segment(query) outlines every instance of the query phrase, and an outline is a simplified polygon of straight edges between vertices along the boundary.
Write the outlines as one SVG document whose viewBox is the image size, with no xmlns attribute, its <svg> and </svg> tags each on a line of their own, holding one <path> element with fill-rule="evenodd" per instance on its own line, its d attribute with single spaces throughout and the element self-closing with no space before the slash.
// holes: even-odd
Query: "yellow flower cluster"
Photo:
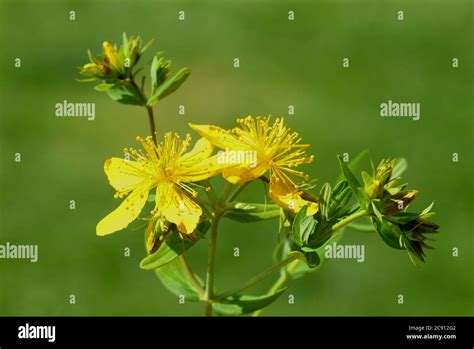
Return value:
<svg viewBox="0 0 474 349">
<path fill-rule="evenodd" d="M 80 67 L 79 68 L 80 73 L 88 78 L 88 79 L 82 81 L 105 80 L 120 80 L 129 77 L 140 58 L 151 42 L 142 47 L 140 37 L 132 37 L 128 38 L 124 32 L 122 45 L 118 48 L 107 41 L 104 41 L 102 46 L 103 50 L 102 59 L 95 58 L 89 51 L 88 53 L 90 62 Z"/>
<path fill-rule="evenodd" d="M 249 182 L 263 177 L 269 174 L 269 193 L 273 201 L 279 205 L 294 212 L 298 212 L 303 206 L 308 206 L 308 215 L 316 213 L 318 209 L 317 203 L 305 199 L 300 185 L 310 178 L 296 168 L 301 165 L 313 161 L 313 156 L 306 155 L 305 151 L 309 144 L 300 144 L 301 139 L 297 133 L 289 129 L 285 124 L 283 118 L 277 118 L 272 124 L 269 116 L 265 118 L 249 116 L 243 119 L 238 119 L 238 127 L 229 131 L 213 125 L 190 125 L 201 137 L 191 151 L 187 152 L 191 139 L 188 134 L 184 140 L 176 134 L 170 132 L 165 134 L 162 142 L 156 145 L 151 137 L 144 139 L 137 137 L 144 150 L 124 149 L 130 160 L 111 158 L 105 162 L 104 169 L 110 183 L 116 191 L 116 198 L 126 197 L 119 207 L 100 221 L 96 229 L 97 235 L 106 235 L 122 229 L 138 217 L 146 202 L 150 191 L 155 190 L 155 206 L 151 213 L 163 217 L 168 221 L 176 225 L 178 231 L 183 234 L 193 234 L 202 214 L 202 209 L 197 199 L 198 193 L 195 188 L 200 186 L 198 182 L 222 174 L 227 181 L 233 184 Z M 251 166 L 247 163 L 228 163 L 221 161 L 219 154 L 213 154 L 215 147 L 228 151 L 256 153 L 256 162 Z M 298 177 L 303 181 L 296 183 Z"/>
</svg>

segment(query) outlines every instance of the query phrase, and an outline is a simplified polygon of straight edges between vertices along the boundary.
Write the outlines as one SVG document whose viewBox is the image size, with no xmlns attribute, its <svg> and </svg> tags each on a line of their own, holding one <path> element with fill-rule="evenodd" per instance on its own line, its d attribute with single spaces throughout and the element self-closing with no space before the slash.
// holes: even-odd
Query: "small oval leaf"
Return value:
<svg viewBox="0 0 474 349">
<path fill-rule="evenodd" d="M 182 239 L 177 232 L 173 231 L 168 234 L 169 235 L 164 243 L 159 247 L 157 251 L 143 259 L 140 263 L 140 268 L 147 270 L 152 270 L 163 266 L 172 261 L 190 248 L 201 239 L 210 227 L 210 224 L 207 220 L 200 223 L 196 230 L 197 232 L 195 240 Z"/>
<path fill-rule="evenodd" d="M 274 302 L 286 289 L 286 287 L 272 294 L 260 296 L 241 295 L 237 295 L 229 297 L 222 299 L 217 302 L 213 303 L 213 308 L 215 312 L 219 315 L 232 315 L 236 316 L 239 315 L 248 314 L 264 308 Z"/>
</svg>

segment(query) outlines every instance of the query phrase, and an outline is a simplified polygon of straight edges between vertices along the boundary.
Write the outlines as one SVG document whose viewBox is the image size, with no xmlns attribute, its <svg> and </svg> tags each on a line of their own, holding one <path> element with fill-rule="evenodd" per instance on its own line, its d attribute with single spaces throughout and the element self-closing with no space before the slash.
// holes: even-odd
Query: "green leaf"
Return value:
<svg viewBox="0 0 474 349">
<path fill-rule="evenodd" d="M 299 251 L 289 251 L 288 253 L 288 257 L 293 257 L 297 259 L 306 263 L 306 257 L 304 256 L 304 252 L 302 252 L 298 250 Z"/>
<path fill-rule="evenodd" d="M 304 255 L 306 259 L 306 261 L 309 267 L 312 268 L 317 267 L 321 262 L 320 258 L 317 252 L 315 251 L 307 251 L 309 252 L 305 252 Z"/>
<path fill-rule="evenodd" d="M 407 160 L 404 158 L 399 158 L 395 159 L 395 164 L 392 171 L 391 178 L 389 179 L 395 179 L 400 177 L 407 168 L 408 166 Z"/>
<path fill-rule="evenodd" d="M 224 217 L 237 221 L 246 223 L 249 222 L 253 222 L 265 220 L 275 218 L 280 216 L 280 206 L 273 204 L 265 204 L 243 203 L 235 203 L 234 207 L 225 213 Z"/>
<path fill-rule="evenodd" d="M 398 226 L 389 222 L 384 219 L 375 219 L 373 218 L 371 219 L 375 229 L 385 243 L 389 246 L 396 249 L 404 249 L 400 244 L 400 238 L 401 232 Z"/>
<path fill-rule="evenodd" d="M 336 198 L 348 187 L 348 184 L 346 180 L 344 179 L 342 179 L 335 185 L 332 191 L 332 196 Z"/>
<path fill-rule="evenodd" d="M 190 74 L 191 70 L 188 68 L 183 68 L 172 77 L 168 79 L 160 85 L 149 99 L 147 103 L 150 106 L 154 105 L 157 102 L 177 90 L 181 85 L 187 79 Z"/>
<path fill-rule="evenodd" d="M 307 244 L 310 238 L 316 227 L 317 221 L 311 216 L 306 216 L 307 206 L 305 206 L 298 212 L 293 222 L 292 231 L 292 236 L 295 243 L 300 246 L 303 246 Z"/>
<path fill-rule="evenodd" d="M 362 171 L 362 177 L 364 184 L 365 188 L 367 188 L 372 184 L 373 180 L 373 179 L 366 171 Z"/>
<path fill-rule="evenodd" d="M 328 220 L 329 213 L 329 209 L 331 198 L 331 187 L 329 183 L 325 183 L 322 187 L 320 191 L 320 196 L 319 207 L 321 214 L 321 216 Z"/>
<path fill-rule="evenodd" d="M 350 224 L 349 223 L 348 228 L 358 231 L 363 232 L 375 232 L 375 228 L 374 228 L 373 224 L 363 223 L 356 223 L 354 222 Z"/>
<path fill-rule="evenodd" d="M 350 161 L 349 165 L 348 165 L 351 171 L 355 171 L 359 165 L 366 156 L 368 154 L 368 150 L 366 149 L 362 151 L 358 154 L 357 156 Z"/>
<path fill-rule="evenodd" d="M 297 279 L 308 273 L 313 272 L 322 266 L 326 260 L 325 255 L 325 247 L 330 244 L 334 242 L 338 242 L 342 239 L 344 228 L 339 230 L 327 241 L 320 247 L 315 250 L 320 260 L 319 264 L 315 267 L 312 268 L 307 265 L 307 260 L 299 259 L 290 263 L 285 269 L 292 280 Z"/>
<path fill-rule="evenodd" d="M 154 40 L 155 39 L 152 39 L 146 43 L 142 48 L 140 52 L 140 54 L 143 54 L 152 44 Z"/>
<path fill-rule="evenodd" d="M 388 216 L 387 219 L 388 220 L 392 222 L 402 224 L 410 222 L 420 218 L 420 214 L 416 213 L 406 212 L 398 212 L 398 213 Z"/>
<path fill-rule="evenodd" d="M 196 229 L 197 232 L 195 240 L 182 239 L 177 232 L 173 231 L 169 233 L 165 242 L 161 244 L 157 251 L 143 259 L 140 263 L 140 269 L 149 270 L 159 268 L 169 263 L 196 244 L 204 235 L 210 227 L 210 223 L 207 220 L 200 223 Z"/>
<path fill-rule="evenodd" d="M 113 86 L 116 86 L 116 84 L 113 84 L 104 83 L 97 85 L 93 88 L 96 90 L 100 92 L 106 91 L 111 89 L 115 87 Z"/>
<path fill-rule="evenodd" d="M 157 73 L 159 56 L 157 55 L 155 55 L 152 61 L 152 63 L 150 67 L 150 73 L 152 88 L 157 86 Z"/>
<path fill-rule="evenodd" d="M 356 196 L 359 203 L 363 209 L 367 209 L 368 203 L 369 201 L 367 196 L 361 188 L 361 186 L 359 182 L 345 162 L 343 160 L 341 156 L 338 156 L 342 173 L 347 181 L 353 192 Z"/>
<path fill-rule="evenodd" d="M 213 308 L 215 312 L 219 315 L 232 315 L 236 316 L 239 315 L 248 314 L 264 308 L 274 302 L 282 293 L 286 291 L 286 288 L 280 290 L 273 294 L 260 296 L 240 295 L 236 295 L 220 300 L 217 302 L 213 303 Z"/>
<path fill-rule="evenodd" d="M 186 301 L 200 301 L 200 291 L 203 287 L 203 282 L 198 278 L 195 282 L 190 276 L 182 259 L 175 259 L 175 260 L 155 270 L 156 274 L 164 286 L 174 294 L 178 296 L 184 296 Z M 196 281 L 199 283 L 200 288 L 197 287 Z"/>
<path fill-rule="evenodd" d="M 133 85 L 129 84 L 124 84 L 117 87 L 112 88 L 106 91 L 111 98 L 119 103 L 133 105 L 138 105 L 142 106 L 146 104 L 146 101 L 141 94 Z"/>
<path fill-rule="evenodd" d="M 381 213 L 375 204 L 375 202 L 372 202 L 371 204 L 372 210 L 375 214 L 378 220 L 383 220 L 383 217 Z"/>
<path fill-rule="evenodd" d="M 434 214 L 434 212 L 430 212 L 434 205 L 434 202 L 433 202 L 419 214 L 421 218 L 426 218 Z"/>
<path fill-rule="evenodd" d="M 286 248 L 288 248 L 288 240 L 286 239 L 281 239 L 275 247 L 272 254 L 272 258 L 275 263 L 278 263 L 283 260 L 285 253 L 284 253 Z"/>
<path fill-rule="evenodd" d="M 309 240 L 315 229 L 317 222 L 312 216 L 305 216 L 301 222 L 299 232 L 300 230 L 300 233 L 301 241 L 303 245 L 307 245 Z"/>
<path fill-rule="evenodd" d="M 349 169 L 354 172 L 355 171 L 356 171 L 362 161 L 368 153 L 368 150 L 366 149 L 362 151 L 356 156 L 356 157 L 351 160 L 348 164 Z M 343 179 L 345 177 L 341 174 L 338 178 L 337 180 L 339 181 Z"/>
<path fill-rule="evenodd" d="M 330 205 L 329 212 L 328 214 L 330 218 L 337 216 L 341 211 L 349 202 L 352 196 L 352 189 L 348 187 L 344 189 L 336 195 L 332 197 L 332 201 Z M 347 185 L 346 181 L 343 182 Z"/>
<path fill-rule="evenodd" d="M 166 79 L 168 75 L 171 68 L 171 60 L 165 60 L 162 56 L 163 52 L 159 52 L 155 54 L 152 62 L 150 70 L 152 93 L 154 93 L 159 85 L 161 85 Z"/>
</svg>

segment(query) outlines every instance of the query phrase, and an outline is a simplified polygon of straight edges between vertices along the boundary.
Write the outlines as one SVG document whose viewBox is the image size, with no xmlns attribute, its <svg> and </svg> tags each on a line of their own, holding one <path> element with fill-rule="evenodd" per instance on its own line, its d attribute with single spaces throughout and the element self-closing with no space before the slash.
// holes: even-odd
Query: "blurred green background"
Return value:
<svg viewBox="0 0 474 349">
<path fill-rule="evenodd" d="M 299 131 L 317 160 L 306 169 L 321 184 L 335 179 L 338 174 L 337 154 L 348 152 L 351 156 L 370 148 L 372 158 L 404 156 L 410 164 L 405 179 L 421 192 L 413 207 L 420 210 L 435 200 L 436 221 L 442 226 L 433 251 L 428 251 L 427 263 L 416 269 L 404 251 L 391 250 L 375 235 L 347 231 L 343 243 L 366 245 L 366 261 L 360 264 L 352 260 L 332 260 L 315 273 L 291 283 L 291 289 L 264 313 L 268 315 L 474 315 L 472 146 L 473 126 L 473 1 L 461 1 L 185 1 L 48 1 L 0 0 L 1 50 L 0 60 L 1 180 L 1 210 L 0 243 L 39 244 L 39 261 L 0 260 L 0 315 L 201 315 L 204 305 L 193 303 L 179 304 L 177 298 L 166 290 L 152 272 L 143 271 L 137 266 L 145 254 L 139 221 L 127 229 L 105 238 L 95 236 L 95 224 L 118 204 L 102 170 L 105 158 L 122 155 L 123 146 L 135 146 L 135 136 L 149 134 L 145 109 L 115 103 L 106 95 L 93 90 L 93 84 L 77 83 L 77 67 L 87 62 L 87 49 L 100 54 L 103 40 L 120 43 L 122 32 L 141 35 L 144 40 L 156 38 L 145 59 L 152 58 L 153 51 L 164 50 L 176 69 L 189 65 L 193 74 L 178 92 L 162 101 L 156 108 L 158 131 L 189 132 L 187 122 L 233 126 L 236 117 L 254 114 L 288 115 L 288 105 L 295 106 L 295 114 L 286 118 L 291 127 Z M 231 289 L 271 265 L 271 252 L 277 241 L 277 221 L 244 225 L 224 220 L 218 241 L 217 288 Z M 379 104 L 388 100 L 421 103 L 421 120 L 379 117 Z M 96 119 L 55 117 L 56 102 L 96 102 Z M 195 269 L 203 276 L 208 245 L 203 241 L 189 252 Z M 255 184 L 241 198 L 256 201 L 263 201 L 263 189 Z M 350 57 L 350 68 L 342 68 L 342 58 Z M 179 10 L 185 10 L 186 21 L 178 21 Z M 405 21 L 397 21 L 398 10 L 404 10 Z M 451 67 L 453 56 L 459 59 L 459 69 Z M 22 68 L 13 67 L 17 56 L 22 59 Z M 69 21 L 69 10 L 76 11 L 76 21 Z M 233 247 L 240 247 L 240 258 L 233 257 Z M 184 117 L 177 113 L 181 104 L 187 108 Z M 22 163 L 13 162 L 16 152 L 21 153 Z M 76 295 L 76 305 L 68 304 L 70 294 Z M 288 304 L 287 294 L 295 295 L 295 304 Z M 76 200 L 76 210 L 69 210 L 69 200 Z M 398 294 L 404 294 L 405 304 L 397 304 Z M 295 11 L 295 21 L 288 21 L 289 10 Z M 131 248 L 131 257 L 123 257 L 125 247 Z M 235 58 L 240 58 L 240 69 L 232 67 Z M 452 162 L 452 153 L 459 153 L 459 163 Z M 459 257 L 452 257 L 452 248 L 459 248 Z M 262 292 L 268 284 L 255 288 L 254 293 Z"/>
</svg>

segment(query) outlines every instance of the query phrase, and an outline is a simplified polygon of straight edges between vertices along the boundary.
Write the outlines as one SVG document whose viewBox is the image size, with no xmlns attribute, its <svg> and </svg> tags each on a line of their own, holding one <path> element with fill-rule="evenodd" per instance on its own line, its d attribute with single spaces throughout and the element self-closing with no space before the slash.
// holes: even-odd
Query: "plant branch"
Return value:
<svg viewBox="0 0 474 349">
<path fill-rule="evenodd" d="M 238 187 L 231 195 L 228 199 L 227 202 L 233 202 L 238 196 L 247 186 L 250 183 L 248 182 L 241 184 Z"/>
<path fill-rule="evenodd" d="M 184 253 L 182 254 L 181 254 L 179 258 L 180 258 L 182 262 L 185 267 L 187 272 L 197 289 L 201 297 L 204 296 L 205 291 L 201 284 L 196 277 L 188 261 L 185 253 Z"/>
<path fill-rule="evenodd" d="M 150 127 L 152 135 L 152 138 L 155 144 L 157 144 L 156 131 L 156 126 L 155 124 L 153 110 L 151 106 L 146 106 L 146 109 L 148 113 Z"/>
<path fill-rule="evenodd" d="M 212 304 L 214 297 L 214 280 L 215 268 L 216 252 L 218 231 L 218 227 L 219 221 L 221 217 L 221 213 L 218 211 L 212 221 L 211 228 L 211 236 L 209 241 L 208 258 L 208 262 L 206 280 L 205 297 L 206 303 L 206 316 L 212 316 Z"/>
<path fill-rule="evenodd" d="M 155 144 L 157 144 L 156 133 L 156 127 L 155 123 L 153 110 L 152 106 L 150 106 L 145 104 L 145 107 L 147 111 L 148 115 L 151 133 L 152 138 Z M 134 88 L 140 94 L 142 98 L 145 103 L 148 99 L 143 90 L 143 89 L 138 86 L 133 77 L 130 80 L 129 79 L 130 83 Z"/>
<path fill-rule="evenodd" d="M 206 186 L 205 192 L 206 191 L 208 197 L 211 203 L 211 204 L 215 205 L 218 201 L 217 195 L 216 194 L 212 186 L 209 181 L 210 180 L 205 180 L 201 182 Z"/>
<path fill-rule="evenodd" d="M 226 199 L 229 194 L 231 191 L 233 187 L 233 185 L 229 182 L 227 182 L 225 186 L 221 192 L 219 196 L 219 200 L 221 203 L 225 203 L 227 201 Z"/>
<path fill-rule="evenodd" d="M 221 294 L 216 297 L 218 299 L 223 299 L 241 292 L 252 287 L 261 281 L 275 272 L 280 270 L 282 268 L 296 259 L 294 256 L 292 256 L 282 261 L 258 275 L 248 281 L 242 286 Z"/>
<path fill-rule="evenodd" d="M 290 272 L 298 265 L 296 264 L 289 266 L 281 271 L 279 278 L 277 280 L 269 290 L 266 295 L 272 294 L 279 290 L 289 279 Z M 256 311 L 251 315 L 255 317 L 258 316 L 263 312 L 265 308 Z"/>
<path fill-rule="evenodd" d="M 367 212 L 364 210 L 360 210 L 346 217 L 337 223 L 332 226 L 331 229 L 334 232 L 345 226 L 349 224 L 355 220 L 359 218 L 363 217 L 367 215 Z"/>
</svg>

